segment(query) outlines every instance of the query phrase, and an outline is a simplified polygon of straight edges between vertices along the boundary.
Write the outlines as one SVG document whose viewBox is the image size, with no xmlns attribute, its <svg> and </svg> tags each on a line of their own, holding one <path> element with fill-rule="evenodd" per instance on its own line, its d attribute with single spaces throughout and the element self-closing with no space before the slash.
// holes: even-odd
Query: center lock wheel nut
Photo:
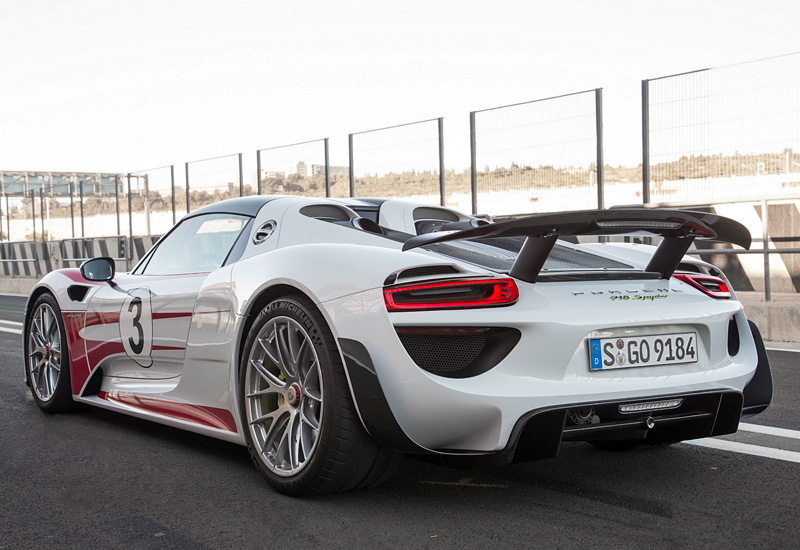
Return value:
<svg viewBox="0 0 800 550">
<path fill-rule="evenodd" d="M 301 399 L 302 394 L 301 389 L 297 383 L 290 385 L 286 394 L 286 399 L 289 405 L 293 407 L 299 406 Z"/>
</svg>

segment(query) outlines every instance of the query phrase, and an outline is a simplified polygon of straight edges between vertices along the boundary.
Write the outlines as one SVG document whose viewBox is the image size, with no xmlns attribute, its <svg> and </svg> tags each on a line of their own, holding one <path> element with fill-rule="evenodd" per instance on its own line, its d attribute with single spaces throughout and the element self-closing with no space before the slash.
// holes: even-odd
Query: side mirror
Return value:
<svg viewBox="0 0 800 550">
<path fill-rule="evenodd" d="M 83 262 L 80 266 L 80 273 L 86 280 L 103 282 L 104 281 L 110 281 L 114 278 L 115 272 L 115 263 L 113 259 L 109 257 L 98 257 Z"/>
</svg>

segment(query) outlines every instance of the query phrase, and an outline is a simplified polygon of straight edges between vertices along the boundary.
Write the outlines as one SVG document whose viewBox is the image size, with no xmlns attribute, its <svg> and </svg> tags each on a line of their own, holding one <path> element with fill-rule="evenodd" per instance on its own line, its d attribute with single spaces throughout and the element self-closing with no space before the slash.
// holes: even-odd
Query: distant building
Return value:
<svg viewBox="0 0 800 550">
<path fill-rule="evenodd" d="M 311 171 L 312 175 L 325 175 L 325 165 L 315 164 L 311 164 Z M 339 173 L 349 173 L 349 167 L 345 166 L 329 166 L 330 174 Z"/>
<path fill-rule="evenodd" d="M 306 163 L 302 161 L 299 161 L 296 166 L 296 173 L 300 176 L 304 178 L 308 176 L 308 173 Z"/>
</svg>

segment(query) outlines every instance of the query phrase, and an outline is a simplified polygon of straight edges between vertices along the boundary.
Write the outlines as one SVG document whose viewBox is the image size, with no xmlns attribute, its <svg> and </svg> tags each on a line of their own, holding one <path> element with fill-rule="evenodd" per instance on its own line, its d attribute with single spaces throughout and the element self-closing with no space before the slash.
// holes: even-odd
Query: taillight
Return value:
<svg viewBox="0 0 800 550">
<path fill-rule="evenodd" d="M 731 293 L 723 279 L 714 276 L 697 274 L 673 274 L 674 277 L 688 284 L 701 291 L 708 296 L 719 299 L 727 299 L 731 297 Z"/>
<path fill-rule="evenodd" d="M 513 280 L 509 278 L 501 279 L 465 280 L 398 286 L 383 289 L 384 300 L 388 311 L 399 311 L 453 309 L 506 306 L 514 304 L 518 298 L 518 290 Z"/>
</svg>

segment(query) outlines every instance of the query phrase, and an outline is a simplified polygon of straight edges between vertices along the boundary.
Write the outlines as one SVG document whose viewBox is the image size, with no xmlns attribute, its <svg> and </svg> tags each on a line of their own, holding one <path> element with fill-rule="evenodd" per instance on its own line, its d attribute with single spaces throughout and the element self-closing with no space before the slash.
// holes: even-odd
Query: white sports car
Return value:
<svg viewBox="0 0 800 550">
<path fill-rule="evenodd" d="M 46 275 L 28 297 L 24 327 L 25 377 L 37 404 L 46 411 L 62 411 L 82 402 L 248 446 L 260 474 L 277 490 L 292 495 L 315 495 L 369 486 L 389 476 L 405 452 L 460 466 L 514 463 L 557 455 L 561 441 L 586 440 L 602 448 L 618 449 L 733 433 L 741 417 L 764 411 L 772 398 L 772 379 L 760 334 L 747 320 L 724 275 L 703 262 L 683 257 L 694 239 L 714 239 L 750 247 L 750 233 L 738 222 L 711 214 L 673 210 L 625 209 L 544 214 L 496 224 L 444 208 L 393 200 L 256 196 L 220 202 L 187 214 L 129 273 L 115 274 L 111 258 L 90 259 L 78 269 L 62 269 Z M 659 247 L 619 243 L 575 244 L 577 237 L 624 234 L 662 236 Z"/>
</svg>

